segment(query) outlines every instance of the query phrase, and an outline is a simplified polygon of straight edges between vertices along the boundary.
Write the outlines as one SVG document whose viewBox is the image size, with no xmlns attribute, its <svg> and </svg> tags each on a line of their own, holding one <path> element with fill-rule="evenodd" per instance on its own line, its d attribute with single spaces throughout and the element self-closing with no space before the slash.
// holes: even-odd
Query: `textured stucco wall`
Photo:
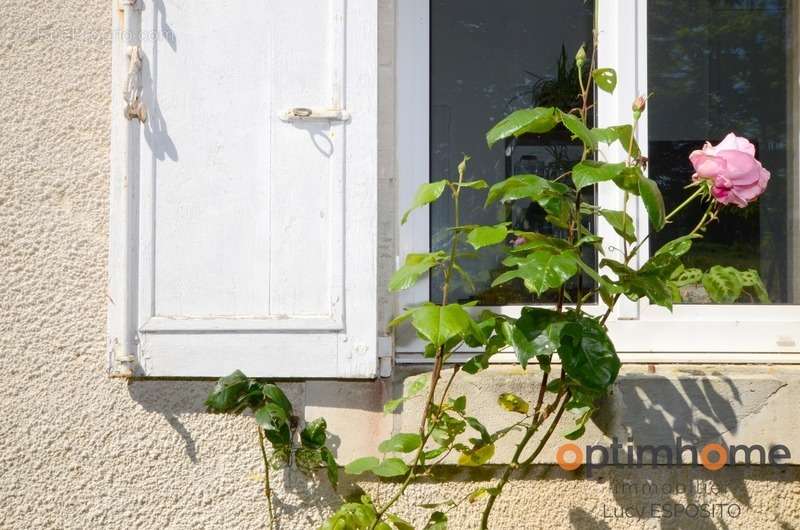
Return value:
<svg viewBox="0 0 800 530">
<path fill-rule="evenodd" d="M 130 383 L 106 378 L 105 336 L 109 150 L 111 2 L 104 0 L 3 0 L 0 6 L 0 373 L 0 411 L 0 528 L 263 528 L 265 510 L 258 477 L 261 464 L 250 419 L 209 416 L 200 405 L 212 384 L 204 381 L 142 381 Z M 794 528 L 800 526 L 800 478 L 796 467 L 781 471 L 733 468 L 712 477 L 722 492 L 713 496 L 715 502 L 735 502 L 742 506 L 742 515 L 719 522 L 686 519 L 675 521 L 603 518 L 615 508 L 639 500 L 614 489 L 614 480 L 681 482 L 709 477 L 687 469 L 605 473 L 603 481 L 589 481 L 545 465 L 513 484 L 497 509 L 496 528 Z M 380 401 L 392 390 L 388 383 L 318 383 L 290 385 L 290 395 L 308 416 L 327 415 L 344 455 L 375 444 L 395 420 L 379 414 Z M 330 490 L 294 473 L 277 476 L 281 529 L 313 528 L 337 499 Z M 400 511 L 419 521 L 423 512 L 414 504 L 461 496 L 484 482 L 488 476 L 467 474 L 439 477 L 445 482 L 415 487 Z M 451 528 L 473 528 L 468 506 L 453 510 Z M 391 57 L 383 54 L 381 83 L 391 83 Z M 363 487 L 384 496 L 392 485 L 365 483 Z M 383 163 L 391 164 L 392 154 L 383 137 Z M 389 168 L 381 179 L 390 184 L 394 176 Z M 393 252 L 388 244 L 382 251 L 386 262 Z"/>
</svg>

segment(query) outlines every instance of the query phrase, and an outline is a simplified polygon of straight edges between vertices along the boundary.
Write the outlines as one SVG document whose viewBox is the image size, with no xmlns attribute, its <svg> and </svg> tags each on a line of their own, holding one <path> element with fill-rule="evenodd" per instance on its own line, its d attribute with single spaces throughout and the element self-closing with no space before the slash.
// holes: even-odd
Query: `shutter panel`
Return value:
<svg viewBox="0 0 800 530">
<path fill-rule="evenodd" d="M 372 377 L 376 375 L 377 89 L 377 7 L 375 3 L 338 0 L 299 0 L 288 2 L 144 0 L 122 0 L 114 23 L 122 38 L 115 41 L 112 137 L 112 195 L 110 271 L 109 347 L 112 373 L 152 376 L 219 376 L 239 368 L 252 377 Z"/>
</svg>

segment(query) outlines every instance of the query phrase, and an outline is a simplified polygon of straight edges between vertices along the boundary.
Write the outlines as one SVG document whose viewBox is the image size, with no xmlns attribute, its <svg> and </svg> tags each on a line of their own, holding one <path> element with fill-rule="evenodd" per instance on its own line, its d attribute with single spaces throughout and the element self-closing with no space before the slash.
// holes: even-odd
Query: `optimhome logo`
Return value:
<svg viewBox="0 0 800 530">
<path fill-rule="evenodd" d="M 559 447 L 556 454 L 556 461 L 561 468 L 567 471 L 573 471 L 585 464 L 587 478 L 591 477 L 593 472 L 609 465 L 633 468 L 640 468 L 646 465 L 654 466 L 659 465 L 684 465 L 701 466 L 710 471 L 718 471 L 727 465 L 742 464 L 752 464 L 767 465 L 779 467 L 787 465 L 791 455 L 789 448 L 781 444 L 771 445 L 768 449 L 761 445 L 731 445 L 727 446 L 717 443 L 711 443 L 700 446 L 690 443 L 684 444 L 680 436 L 676 438 L 674 445 L 640 445 L 629 443 L 624 447 L 615 436 L 610 445 L 586 445 L 584 449 L 573 443 L 568 443 Z"/>
</svg>

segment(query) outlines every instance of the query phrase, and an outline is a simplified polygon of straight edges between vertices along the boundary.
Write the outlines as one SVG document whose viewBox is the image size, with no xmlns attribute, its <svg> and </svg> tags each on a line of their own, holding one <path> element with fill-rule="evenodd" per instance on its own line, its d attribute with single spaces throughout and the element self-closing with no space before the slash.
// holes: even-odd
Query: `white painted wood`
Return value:
<svg viewBox="0 0 800 530">
<path fill-rule="evenodd" d="M 144 95 L 150 118 L 126 143 L 120 138 L 114 143 L 112 186 L 112 227 L 121 216 L 129 222 L 127 238 L 119 228 L 112 236 L 112 291 L 132 300 L 133 316 L 124 317 L 115 304 L 110 307 L 111 336 L 131 335 L 139 341 L 137 375 L 218 376 L 237 368 L 254 377 L 375 377 L 377 368 L 376 281 L 377 179 L 377 7 L 338 0 L 306 0 L 295 2 L 148 2 L 141 15 L 143 28 L 155 36 L 142 42 Z M 281 114 L 294 108 L 334 109 L 351 114 L 348 120 L 281 120 Z M 126 189 L 124 162 L 135 169 Z M 121 58 L 115 49 L 115 73 Z"/>
</svg>

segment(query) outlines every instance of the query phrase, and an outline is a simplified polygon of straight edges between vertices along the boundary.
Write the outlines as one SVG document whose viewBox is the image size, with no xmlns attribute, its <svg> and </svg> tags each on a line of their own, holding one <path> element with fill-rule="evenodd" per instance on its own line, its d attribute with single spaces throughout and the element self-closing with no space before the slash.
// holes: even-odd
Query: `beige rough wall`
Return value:
<svg viewBox="0 0 800 530">
<path fill-rule="evenodd" d="M 212 383 L 200 381 L 153 381 L 129 383 L 106 378 L 105 336 L 109 150 L 111 1 L 103 0 L 2 0 L 0 7 L 0 372 L 0 411 L 0 528 L 264 528 L 265 512 L 258 475 L 260 466 L 253 425 L 248 419 L 211 416 L 202 411 L 202 402 Z M 800 488 L 797 467 L 778 474 L 756 469 L 734 469 L 714 477 L 727 491 L 715 497 L 718 502 L 736 501 L 745 507 L 741 517 L 721 523 L 699 520 L 668 521 L 604 518 L 602 513 L 631 500 L 615 492 L 608 480 L 593 483 L 546 466 L 533 470 L 534 476 L 513 483 L 508 496 L 498 505 L 495 529 L 556 528 L 794 528 L 800 526 Z M 347 383 L 347 387 L 331 384 L 293 385 L 289 392 L 301 409 L 318 412 L 320 402 L 339 409 L 334 430 L 369 442 L 378 436 L 352 420 L 357 409 L 367 413 L 383 395 L 380 385 Z M 294 473 L 277 476 L 281 529 L 314 528 L 336 499 L 332 492 Z M 488 477 L 461 474 L 415 488 L 401 511 L 421 524 L 422 511 L 413 504 L 466 494 Z M 636 480 L 687 480 L 687 470 L 637 473 Z M 466 507 L 453 510 L 451 529 L 473 528 L 475 519 Z M 368 483 L 363 486 L 383 496 L 391 486 Z"/>
</svg>

